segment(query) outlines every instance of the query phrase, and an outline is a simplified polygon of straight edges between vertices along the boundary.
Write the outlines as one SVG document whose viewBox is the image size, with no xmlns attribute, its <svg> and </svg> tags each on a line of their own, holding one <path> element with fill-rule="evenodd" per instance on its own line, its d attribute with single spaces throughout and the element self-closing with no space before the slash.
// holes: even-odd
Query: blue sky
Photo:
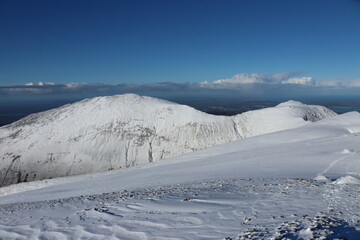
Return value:
<svg viewBox="0 0 360 240">
<path fill-rule="evenodd" d="M 251 83 L 262 84 L 274 78 L 274 74 L 280 73 L 287 76 L 270 83 L 284 83 L 293 78 L 297 79 L 311 77 L 311 85 L 319 87 L 328 86 L 360 86 L 360 1 L 350 0 L 235 0 L 215 1 L 211 0 L 117 1 L 93 1 L 89 0 L 53 1 L 0 0 L 0 85 L 5 86 L 22 85 L 29 82 L 50 82 L 56 85 L 81 82 L 90 84 L 101 83 L 109 85 L 126 84 L 150 84 L 162 82 L 200 84 L 206 82 L 208 88 L 214 88 L 214 81 L 221 79 L 238 79 L 240 74 L 240 82 L 235 81 L 238 86 L 245 77 L 255 73 L 261 78 Z M 291 80 L 287 83 L 305 83 L 301 80 Z"/>
</svg>

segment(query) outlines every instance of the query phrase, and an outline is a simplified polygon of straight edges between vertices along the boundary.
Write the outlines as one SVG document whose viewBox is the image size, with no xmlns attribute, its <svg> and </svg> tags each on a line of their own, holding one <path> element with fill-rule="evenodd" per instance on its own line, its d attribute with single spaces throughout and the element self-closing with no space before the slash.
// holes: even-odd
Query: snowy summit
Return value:
<svg viewBox="0 0 360 240">
<path fill-rule="evenodd" d="M 243 138 L 297 127 L 335 115 L 331 110 L 320 106 L 309 106 L 298 102 L 290 101 L 271 108 L 247 112 L 232 117 L 218 116 L 207 114 L 190 107 L 159 99 L 131 94 L 126 94 L 107 97 L 96 97 L 40 113 L 33 114 L 9 125 L 0 128 L 0 156 L 2 160 L 0 164 L 0 187 L 15 183 L 65 176 L 106 171 L 147 163 Z"/>
</svg>

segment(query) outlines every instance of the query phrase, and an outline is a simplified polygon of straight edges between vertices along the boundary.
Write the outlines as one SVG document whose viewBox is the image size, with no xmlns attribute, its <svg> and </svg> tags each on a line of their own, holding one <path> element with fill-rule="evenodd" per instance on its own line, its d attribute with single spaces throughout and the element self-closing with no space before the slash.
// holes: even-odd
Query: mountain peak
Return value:
<svg viewBox="0 0 360 240">
<path fill-rule="evenodd" d="M 294 107 L 307 106 L 303 103 L 298 101 L 290 100 L 289 101 L 283 102 L 277 105 L 276 107 Z"/>
<path fill-rule="evenodd" d="M 142 103 L 146 104 L 147 103 L 152 104 L 156 103 L 161 104 L 167 104 L 176 105 L 178 104 L 165 100 L 151 97 L 138 95 L 139 94 L 128 93 L 126 94 L 121 94 L 110 96 L 103 96 L 85 99 L 77 103 L 92 103 L 90 104 L 99 103 L 111 103 L 111 102 L 120 104 L 129 103 Z"/>
</svg>

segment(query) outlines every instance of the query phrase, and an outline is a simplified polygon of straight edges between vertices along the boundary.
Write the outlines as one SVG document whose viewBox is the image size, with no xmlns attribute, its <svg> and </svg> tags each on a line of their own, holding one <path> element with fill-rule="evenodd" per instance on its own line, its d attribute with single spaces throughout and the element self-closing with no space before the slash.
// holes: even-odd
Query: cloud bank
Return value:
<svg viewBox="0 0 360 240">
<path fill-rule="evenodd" d="M 286 82 L 284 81 L 289 81 L 289 77 L 291 77 L 299 74 L 299 72 L 290 72 L 286 73 L 264 74 L 252 73 L 254 74 L 243 73 L 237 74 L 232 77 L 232 78 L 216 80 L 211 82 L 206 81 L 198 83 L 201 87 L 210 88 L 231 88 L 242 85 L 257 84 L 280 84 Z"/>
<path fill-rule="evenodd" d="M 313 78 L 311 77 L 302 77 L 298 78 L 291 78 L 287 80 L 283 81 L 282 80 L 282 84 L 291 84 L 308 85 L 315 85 L 315 82 Z"/>
<path fill-rule="evenodd" d="M 117 84 L 91 83 L 82 82 L 78 83 L 56 84 L 52 82 L 30 82 L 23 85 L 11 86 L 0 86 L 0 96 L 47 95 L 62 95 L 84 96 L 109 95 L 127 93 L 131 92 L 151 96 L 171 96 L 175 95 L 182 96 L 200 96 L 204 95 L 213 96 L 241 96 L 250 98 L 271 97 L 277 97 L 290 98 L 293 96 L 310 96 L 311 94 L 315 96 L 319 93 L 327 96 L 334 94 L 358 93 L 360 89 L 360 79 L 349 81 L 342 81 L 337 79 L 323 80 L 318 81 L 309 76 L 298 76 L 304 73 L 298 72 L 285 72 L 283 73 L 266 74 L 256 73 L 243 73 L 237 74 L 230 78 L 222 79 L 211 81 L 205 81 L 197 83 L 182 83 L 166 82 L 143 84 Z"/>
</svg>

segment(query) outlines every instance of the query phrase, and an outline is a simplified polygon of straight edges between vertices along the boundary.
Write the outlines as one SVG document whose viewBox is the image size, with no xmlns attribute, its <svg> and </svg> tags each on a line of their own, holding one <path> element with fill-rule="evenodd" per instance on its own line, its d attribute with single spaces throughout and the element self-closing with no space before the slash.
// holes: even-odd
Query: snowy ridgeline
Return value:
<svg viewBox="0 0 360 240">
<path fill-rule="evenodd" d="M 244 138 L 302 126 L 326 118 L 336 116 L 334 112 L 322 106 L 312 106 L 292 101 L 283 103 L 275 107 L 252 111 L 230 117 L 210 115 L 196 110 L 191 107 L 149 97 L 144 97 L 132 94 L 127 94 L 108 97 L 98 97 L 63 106 L 59 108 L 31 115 L 9 125 L 0 128 L 0 187 L 16 183 L 57 177 L 99 172 L 138 165 L 160 160 L 164 158 L 178 155 Z"/>
</svg>

